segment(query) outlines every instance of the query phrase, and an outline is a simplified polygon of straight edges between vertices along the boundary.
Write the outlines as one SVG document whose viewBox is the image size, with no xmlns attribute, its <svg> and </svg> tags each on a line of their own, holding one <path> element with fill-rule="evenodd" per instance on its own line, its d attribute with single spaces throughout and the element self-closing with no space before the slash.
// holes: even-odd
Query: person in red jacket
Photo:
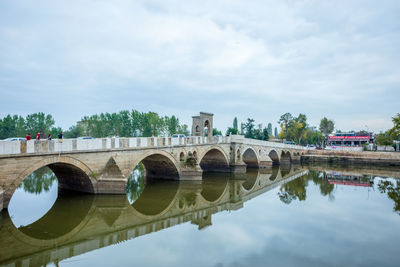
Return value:
<svg viewBox="0 0 400 267">
<path fill-rule="evenodd" d="M 31 140 L 31 136 L 29 132 L 26 136 L 26 140 L 28 141 Z"/>
<path fill-rule="evenodd" d="M 40 132 L 38 132 L 36 136 L 36 140 L 40 140 Z"/>
</svg>

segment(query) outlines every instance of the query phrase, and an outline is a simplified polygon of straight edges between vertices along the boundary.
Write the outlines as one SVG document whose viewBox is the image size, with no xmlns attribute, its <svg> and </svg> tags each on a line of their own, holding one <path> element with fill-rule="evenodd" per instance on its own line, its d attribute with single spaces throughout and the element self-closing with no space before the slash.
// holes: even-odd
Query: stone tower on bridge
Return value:
<svg viewBox="0 0 400 267">
<path fill-rule="evenodd" d="M 212 136 L 213 134 L 213 115 L 212 113 L 200 112 L 200 116 L 193 116 L 192 131 L 192 136 Z"/>
</svg>

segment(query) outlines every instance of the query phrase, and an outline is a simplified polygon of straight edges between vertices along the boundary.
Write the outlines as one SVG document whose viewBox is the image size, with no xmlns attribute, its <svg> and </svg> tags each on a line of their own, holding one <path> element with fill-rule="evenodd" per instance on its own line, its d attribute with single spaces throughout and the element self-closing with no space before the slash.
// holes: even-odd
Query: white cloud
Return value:
<svg viewBox="0 0 400 267">
<path fill-rule="evenodd" d="M 337 126 L 344 129 L 353 123 L 346 123 L 367 114 L 375 119 L 367 122 L 374 131 L 390 125 L 390 117 L 399 111 L 394 102 L 399 97 L 400 71 L 398 67 L 399 53 L 399 23 L 397 17 L 399 5 L 395 0 L 377 4 L 372 1 L 340 1 L 330 2 L 308 1 L 250 1 L 184 1 L 87 1 L 77 3 L 45 1 L 34 2 L 22 1 L 3 1 L 0 5 L 0 89 L 2 93 L 0 115 L 11 113 L 29 113 L 41 108 L 58 117 L 64 127 L 69 126 L 88 112 L 117 111 L 123 107 L 174 113 L 185 121 L 200 110 L 208 110 L 221 117 L 250 116 L 263 123 L 275 122 L 283 112 L 307 113 L 315 125 L 320 117 L 327 114 L 337 121 Z M 54 104 L 53 93 L 62 91 L 80 107 L 68 116 L 58 110 L 68 110 L 69 103 Z M 377 98 L 382 106 L 366 111 L 365 104 L 376 103 Z M 232 122 L 226 121 L 216 126 L 223 129 Z M 346 118 L 341 110 L 348 110 Z"/>
</svg>

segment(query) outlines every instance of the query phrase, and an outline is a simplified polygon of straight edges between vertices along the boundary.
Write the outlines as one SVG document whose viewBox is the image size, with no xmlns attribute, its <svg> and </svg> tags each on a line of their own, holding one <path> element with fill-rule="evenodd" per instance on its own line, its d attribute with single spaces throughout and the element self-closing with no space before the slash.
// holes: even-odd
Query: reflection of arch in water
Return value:
<svg viewBox="0 0 400 267">
<path fill-rule="evenodd" d="M 226 175 L 217 174 L 209 173 L 205 173 L 204 175 L 203 173 L 202 188 L 201 195 L 206 201 L 211 203 L 219 201 L 225 194 L 228 189 L 228 176 Z"/>
<path fill-rule="evenodd" d="M 279 171 L 279 168 L 280 170 L 279 166 L 273 166 L 272 169 L 272 173 L 269 179 L 271 181 L 273 181 L 277 178 Z"/>
<path fill-rule="evenodd" d="M 243 187 L 245 191 L 250 191 L 253 189 L 257 182 L 259 172 L 256 170 L 249 170 L 251 171 L 247 171 L 245 175 L 246 179 L 242 186 Z"/>
<path fill-rule="evenodd" d="M 92 195 L 80 195 L 69 193 L 58 197 L 52 208 L 43 216 L 35 222 L 27 226 L 22 226 L 17 229 L 11 221 L 10 234 L 12 235 L 17 239 L 32 246 L 52 246 L 59 243 L 66 242 L 76 236 L 87 224 L 91 217 L 91 215 L 95 210 L 94 200 L 96 196 Z M 9 213 L 4 213 L 4 215 Z"/>
<path fill-rule="evenodd" d="M 283 164 L 290 164 L 292 160 L 291 157 L 291 155 L 289 151 L 282 151 L 281 156 L 280 163 Z"/>
<path fill-rule="evenodd" d="M 200 163 L 200 167 L 202 168 L 203 172 L 228 172 L 230 171 L 229 166 L 229 162 L 227 157 L 222 149 L 214 146 L 206 151 L 202 156 L 199 161 Z"/>
<path fill-rule="evenodd" d="M 138 198 L 131 206 L 143 217 L 161 216 L 163 214 L 168 211 L 175 202 L 179 187 L 179 182 L 177 181 L 150 180 L 146 184 L 145 188 Z"/>
<path fill-rule="evenodd" d="M 283 179 L 288 175 L 291 173 L 292 167 L 290 164 L 284 164 L 280 166 L 281 175 Z"/>
<path fill-rule="evenodd" d="M 256 152 L 253 148 L 249 147 L 248 147 L 243 154 L 242 157 L 243 163 L 244 161 L 247 165 L 247 168 L 259 168 L 259 160 Z"/>
<path fill-rule="evenodd" d="M 146 178 L 162 179 L 166 179 L 175 180 L 179 179 L 179 169 L 177 166 L 176 160 L 169 154 L 165 152 L 161 151 L 154 152 L 152 151 L 146 153 L 140 158 L 135 161 L 132 166 L 132 171 L 141 161 L 145 168 L 145 172 Z"/>
<path fill-rule="evenodd" d="M 273 163 L 273 165 L 277 166 L 278 164 L 279 166 L 279 162 L 280 162 L 278 153 L 274 150 L 271 150 L 268 155 L 271 159 Z"/>
<path fill-rule="evenodd" d="M 84 220 L 91 208 L 94 197 L 93 195 L 81 195 L 69 194 L 67 195 L 63 195 L 58 198 L 52 208 L 41 218 L 32 224 L 18 228 L 18 230 L 26 235 L 36 239 L 41 239 L 45 240 L 56 239 L 66 235 L 75 229 Z"/>
</svg>

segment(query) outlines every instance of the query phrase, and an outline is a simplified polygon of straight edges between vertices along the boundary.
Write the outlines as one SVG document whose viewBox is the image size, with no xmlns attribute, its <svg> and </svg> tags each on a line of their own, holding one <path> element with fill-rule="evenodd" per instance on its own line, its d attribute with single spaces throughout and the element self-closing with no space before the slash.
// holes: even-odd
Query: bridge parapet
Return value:
<svg viewBox="0 0 400 267">
<path fill-rule="evenodd" d="M 41 140 L 19 141 L 0 141 L 0 155 L 34 154 L 47 153 L 73 152 L 84 151 L 109 150 L 118 150 L 144 148 L 172 147 L 183 146 L 189 146 L 207 144 L 212 144 L 229 143 L 231 138 L 229 137 L 215 136 L 207 137 L 191 136 L 178 138 L 166 137 L 150 137 L 110 138 L 82 139 L 63 139 L 61 143 L 59 140 Z"/>
<path fill-rule="evenodd" d="M 286 149 L 306 150 L 309 150 L 309 148 L 303 146 L 280 143 L 267 141 L 252 139 L 248 138 L 244 138 L 244 136 L 240 135 L 232 135 L 231 138 L 231 142 L 247 144 L 248 145 L 255 145 L 260 146 L 277 148 Z"/>
</svg>

